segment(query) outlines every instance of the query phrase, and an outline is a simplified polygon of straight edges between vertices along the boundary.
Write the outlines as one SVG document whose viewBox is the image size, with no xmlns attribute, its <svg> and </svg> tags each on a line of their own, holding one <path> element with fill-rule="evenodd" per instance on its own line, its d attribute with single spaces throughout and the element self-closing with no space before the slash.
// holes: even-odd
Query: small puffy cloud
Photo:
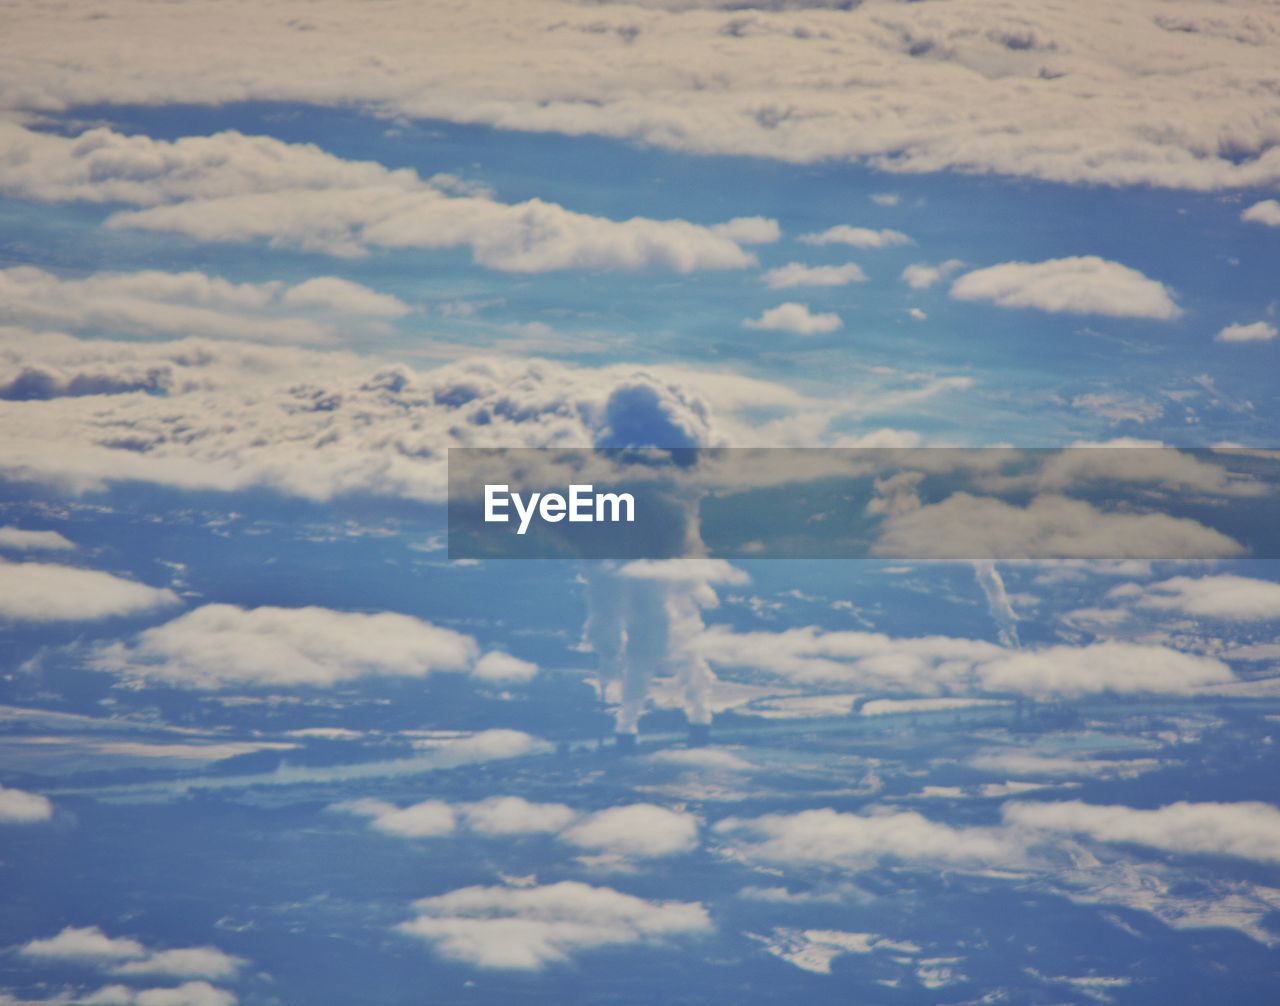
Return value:
<svg viewBox="0 0 1280 1006">
<path fill-rule="evenodd" d="M 491 651 L 477 661 L 472 670 L 473 676 L 480 680 L 497 684 L 528 682 L 538 673 L 538 666 L 534 663 L 521 659 L 500 651 Z"/>
<path fill-rule="evenodd" d="M 825 808 L 792 814 L 773 814 L 751 819 L 727 818 L 714 829 L 723 836 L 739 838 L 746 844 L 739 850 L 750 859 L 766 863 L 860 870 L 871 867 L 881 860 L 978 865 L 983 864 L 1007 864 L 1018 858 L 1019 848 L 1001 829 L 974 827 L 955 828 L 929 819 L 915 812 L 856 815 Z"/>
<path fill-rule="evenodd" d="M 1233 323 L 1221 329 L 1215 336 L 1215 341 L 1236 343 L 1243 342 L 1256 342 L 1269 341 L 1275 339 L 1278 333 L 1275 325 L 1265 321 L 1258 321 L 1250 324 Z"/>
<path fill-rule="evenodd" d="M 1011 824 L 1044 831 L 1083 835 L 1105 842 L 1132 843 L 1184 854 L 1226 855 L 1268 863 L 1280 863 L 1280 809 L 1263 802 L 1219 803 L 1178 802 L 1151 811 L 1119 805 L 1092 805 L 1077 801 L 1050 803 L 1011 803 L 1003 808 L 1004 819 Z"/>
<path fill-rule="evenodd" d="M 837 266 L 810 266 L 794 262 L 771 270 L 764 274 L 763 279 L 768 286 L 775 289 L 782 289 L 805 286 L 830 287 L 866 282 L 867 277 L 861 268 L 855 262 Z"/>
<path fill-rule="evenodd" d="M 437 800 L 429 800 L 403 808 L 382 801 L 365 799 L 335 804 L 332 810 L 370 817 L 372 828 L 387 834 L 405 838 L 440 837 L 453 834 L 457 823 L 454 810 L 448 803 Z"/>
<path fill-rule="evenodd" d="M 106 970 L 119 976 L 160 975 L 176 978 L 197 978 L 222 979 L 234 977 L 246 962 L 211 946 L 156 950 L 147 947 L 137 940 L 126 937 L 108 937 L 98 926 L 82 927 L 68 926 L 53 937 L 30 941 L 19 948 L 20 955 L 31 959 L 73 962 Z"/>
<path fill-rule="evenodd" d="M 410 312 L 409 306 L 394 296 L 378 292 L 345 279 L 330 276 L 313 278 L 286 290 L 280 299 L 286 305 L 303 308 L 316 308 L 341 314 L 393 318 L 402 317 Z"/>
<path fill-rule="evenodd" d="M 525 888 L 497 887 L 469 887 L 415 902 L 418 917 L 397 927 L 400 931 L 426 941 L 439 956 L 485 968 L 539 971 L 549 965 L 565 963 L 581 952 L 606 947 L 656 944 L 710 933 L 712 925 L 704 906 L 695 902 L 652 902 L 607 888 L 573 882 Z"/>
<path fill-rule="evenodd" d="M 794 302 L 788 302 L 773 308 L 765 310 L 758 319 L 749 319 L 744 322 L 745 328 L 769 331 L 781 331 L 804 335 L 834 332 L 842 327 L 842 321 L 836 313 L 811 313 L 806 305 Z"/>
<path fill-rule="evenodd" d="M 66 551 L 75 549 L 75 544 L 56 531 L 34 531 L 11 527 L 0 527 L 0 549 L 16 551 Z"/>
<path fill-rule="evenodd" d="M 566 805 L 555 803 L 534 803 L 517 796 L 497 796 L 476 803 L 465 805 L 462 809 L 468 828 L 478 833 L 489 835 L 556 833 L 569 826 L 578 814 Z"/>
<path fill-rule="evenodd" d="M 37 959 L 83 961 L 98 963 L 140 959 L 147 955 L 147 950 L 139 941 L 129 938 L 109 938 L 98 926 L 86 927 L 68 926 L 53 937 L 33 940 L 20 947 L 20 953 L 24 956 Z"/>
<path fill-rule="evenodd" d="M 1255 203 L 1242 211 L 1241 216 L 1242 221 L 1260 223 L 1265 225 L 1280 227 L 1280 201 L 1269 199 Z"/>
<path fill-rule="evenodd" d="M 168 588 L 155 588 L 100 571 L 33 562 L 16 563 L 0 560 L 0 620 L 28 622 L 87 621 L 119 616 L 140 614 L 179 603 L 177 596 Z"/>
<path fill-rule="evenodd" d="M 336 611 L 317 607 L 285 608 L 267 606 L 251 609 L 212 603 L 138 634 L 132 640 L 100 646 L 91 661 L 98 669 L 189 688 L 210 690 L 249 686 L 282 687 L 299 686 L 329 687 L 365 676 L 422 677 L 436 671 L 459 672 L 470 669 L 478 651 L 472 638 L 406 615 L 386 612 L 373 614 Z"/>
<path fill-rule="evenodd" d="M 821 232 L 803 235 L 798 239 L 804 243 L 816 246 L 845 245 L 866 249 L 878 249 L 913 244 L 912 240 L 904 233 L 891 229 L 876 230 L 868 228 L 845 225 L 838 225 Z"/>
<path fill-rule="evenodd" d="M 971 301 L 988 301 L 1007 308 L 1034 308 L 1052 313 L 1092 314 L 1170 320 L 1178 318 L 1182 313 L 1166 286 L 1127 266 L 1095 256 L 1084 256 L 1049 260 L 1035 263 L 1009 262 L 969 272 L 954 281 L 950 293 L 953 298 Z"/>
<path fill-rule="evenodd" d="M 691 558 L 666 560 L 635 560 L 625 563 L 619 570 L 619 575 L 625 578 L 673 583 L 703 583 L 741 586 L 750 582 L 750 577 L 746 572 L 721 559 L 704 559 Z"/>
<path fill-rule="evenodd" d="M 713 233 L 727 238 L 738 243 L 751 245 L 773 243 L 781 238 L 781 230 L 777 221 L 770 218 L 756 216 L 736 218 L 710 228 Z"/>
<path fill-rule="evenodd" d="M 588 815 L 562 834 L 564 839 L 580 847 L 603 853 L 627 857 L 648 858 L 673 855 L 692 851 L 698 844 L 698 821 L 691 815 L 650 804 L 633 804 L 611 808 Z"/>
<path fill-rule="evenodd" d="M 918 263 L 907 266 L 901 274 L 902 281 L 913 289 L 921 290 L 930 288 L 962 267 L 964 263 L 958 259 L 951 259 L 936 265 L 932 265 L 925 263 Z"/>
<path fill-rule="evenodd" d="M 907 313 L 913 320 L 920 321 L 927 320 L 928 314 L 921 309 L 913 307 L 909 309 Z"/>
<path fill-rule="evenodd" d="M 46 797 L 21 790 L 0 785 L 0 824 L 19 824 L 36 823 L 49 820 L 53 813 L 53 805 Z"/>
<path fill-rule="evenodd" d="M 1139 588 L 1135 592 L 1116 587 L 1111 593 L 1115 597 L 1133 595 L 1134 603 L 1145 608 L 1174 611 L 1186 615 L 1241 621 L 1280 619 L 1280 583 L 1233 575 L 1226 574 L 1196 578 L 1180 576 Z"/>
<path fill-rule="evenodd" d="M 897 194 L 893 193 L 874 193 L 869 196 L 870 200 L 877 205 L 888 207 L 900 205 L 901 201 L 901 197 Z"/>
</svg>

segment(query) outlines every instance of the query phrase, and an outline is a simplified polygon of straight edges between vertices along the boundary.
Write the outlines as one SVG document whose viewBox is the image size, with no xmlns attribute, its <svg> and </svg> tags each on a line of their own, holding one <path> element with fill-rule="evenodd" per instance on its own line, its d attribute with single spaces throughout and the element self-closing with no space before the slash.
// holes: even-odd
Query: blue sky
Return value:
<svg viewBox="0 0 1280 1006">
<path fill-rule="evenodd" d="M 1232 515 L 1265 513 L 1273 489 L 1256 472 L 1225 478 L 1211 455 L 1119 451 L 1119 445 L 1276 447 L 1280 152 L 1275 81 L 1280 24 L 1268 3 L 829 3 L 822 0 L 450 3 L 115 4 L 98 11 L 31 0 L 13 5 L 0 44 L 0 888 L 0 1003 L 258 1006 L 299 1003 L 764 1001 L 1265 1002 L 1274 997 L 1280 911 L 1280 811 L 1274 791 L 1280 700 L 1280 571 L 1236 542 L 1136 519 L 1125 499 L 1154 500 L 1252 542 Z M 918 554 L 954 557 L 953 541 L 991 547 L 965 560 L 474 561 L 449 557 L 444 505 L 448 448 L 640 446 L 1063 447 L 1116 444 L 1076 485 L 1045 461 L 1001 500 L 995 479 L 947 501 L 914 469 L 873 483 L 854 518 L 932 542 Z"/>
</svg>

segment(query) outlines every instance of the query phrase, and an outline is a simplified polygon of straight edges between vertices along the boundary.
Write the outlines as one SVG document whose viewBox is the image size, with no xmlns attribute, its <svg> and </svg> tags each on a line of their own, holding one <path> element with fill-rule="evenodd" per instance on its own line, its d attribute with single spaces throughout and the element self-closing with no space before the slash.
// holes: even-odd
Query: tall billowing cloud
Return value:
<svg viewBox="0 0 1280 1006">
<path fill-rule="evenodd" d="M 988 609 L 997 626 L 999 638 L 1002 645 L 1017 649 L 1019 645 L 1017 629 L 1017 615 L 1013 608 L 1005 588 L 1004 582 L 994 562 L 988 561 L 978 561 L 973 563 L 975 579 L 982 590 L 987 602 Z"/>
<path fill-rule="evenodd" d="M 971 301 L 988 301 L 1007 308 L 1035 308 L 1052 313 L 1092 314 L 1170 320 L 1178 318 L 1182 312 L 1165 285 L 1127 266 L 1094 256 L 1082 256 L 1035 262 L 1009 262 L 969 272 L 955 280 L 950 291 L 953 298 Z"/>
<path fill-rule="evenodd" d="M 584 565 L 588 612 L 583 639 L 596 654 L 602 688 L 616 682 L 621 688 L 615 729 L 621 734 L 635 733 L 654 676 L 674 676 L 680 684 L 689 723 L 704 724 L 711 722 L 710 693 L 715 677 L 698 642 L 704 628 L 701 611 L 718 603 L 713 583 L 746 583 L 746 575 L 723 561 L 692 559 L 661 562 L 591 563 Z"/>
</svg>

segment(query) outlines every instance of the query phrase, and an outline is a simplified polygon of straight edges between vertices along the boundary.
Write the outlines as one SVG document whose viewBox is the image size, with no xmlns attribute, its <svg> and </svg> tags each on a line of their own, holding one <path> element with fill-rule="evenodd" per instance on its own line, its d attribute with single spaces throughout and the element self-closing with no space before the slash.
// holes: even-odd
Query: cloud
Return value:
<svg viewBox="0 0 1280 1006">
<path fill-rule="evenodd" d="M 900 205 L 901 201 L 901 197 L 893 193 L 874 193 L 869 196 L 870 200 L 877 205 L 888 207 Z"/>
<path fill-rule="evenodd" d="M 207 604 L 162 625 L 144 630 L 128 641 L 101 645 L 90 661 L 97 669 L 182 687 L 206 690 L 239 687 L 328 687 L 367 676 L 424 677 L 433 672 L 464 672 L 473 666 L 479 651 L 474 639 L 407 615 L 386 612 L 371 614 L 337 611 L 317 607 L 285 608 L 266 606 L 248 609 L 226 604 Z"/>
<path fill-rule="evenodd" d="M 924 263 L 918 263 L 907 266 L 901 274 L 902 281 L 913 289 L 919 290 L 928 289 L 964 266 L 963 260 L 951 259 L 936 265 L 931 265 Z"/>
<path fill-rule="evenodd" d="M 1009 262 L 969 272 L 954 281 L 949 294 L 957 300 L 989 301 L 1006 308 L 1034 308 L 1052 313 L 1092 314 L 1170 320 L 1180 317 L 1182 313 L 1166 286 L 1127 266 L 1095 256 L 1084 256 L 1049 260 L 1035 263 Z"/>
<path fill-rule="evenodd" d="M 1280 226 L 1280 201 L 1269 199 L 1255 203 L 1242 211 L 1241 216 L 1242 221 L 1260 223 L 1271 226 Z"/>
<path fill-rule="evenodd" d="M 397 927 L 402 932 L 425 940 L 439 956 L 484 968 L 537 971 L 551 965 L 564 963 L 583 952 L 605 947 L 660 944 L 675 939 L 684 940 L 709 933 L 713 927 L 704 906 L 696 902 L 652 902 L 607 888 L 572 881 L 529 888 L 469 887 L 415 902 L 418 917 Z"/>
<path fill-rule="evenodd" d="M 564 840 L 583 848 L 607 854 L 632 858 L 654 858 L 690 852 L 698 846 L 698 821 L 691 815 L 650 804 L 633 804 L 606 809 L 587 816 L 563 833 Z"/>
<path fill-rule="evenodd" d="M 464 806 L 463 811 L 467 825 L 471 830 L 481 834 L 494 835 L 557 833 L 570 825 L 578 814 L 566 805 L 554 803 L 533 803 L 517 796 L 500 796 Z"/>
<path fill-rule="evenodd" d="M 914 243 L 908 236 L 898 231 L 890 229 L 875 230 L 869 228 L 838 225 L 821 232 L 801 235 L 798 240 L 806 244 L 821 246 L 838 244 L 867 249 L 875 249 L 907 245 Z"/>
<path fill-rule="evenodd" d="M 1280 583 L 1232 575 L 1225 574 L 1196 578 L 1179 576 L 1139 588 L 1136 593 L 1117 587 L 1110 596 L 1116 598 L 1131 597 L 1137 606 L 1152 609 L 1172 611 L 1187 615 L 1236 621 L 1280 619 Z"/>
<path fill-rule="evenodd" d="M 701 652 L 716 666 L 750 668 L 807 684 L 919 696 L 988 694 L 1074 697 L 1086 694 L 1193 694 L 1208 686 L 1235 680 L 1228 666 L 1216 659 L 1159 646 L 1107 641 L 1079 647 L 1060 646 L 1014 651 L 981 641 L 944 637 L 893 638 L 876 632 L 825 632 L 808 627 L 777 632 L 732 633 L 720 627 L 706 631 L 698 642 Z"/>
<path fill-rule="evenodd" d="M 1226 342 L 1254 342 L 1269 341 L 1275 339 L 1277 335 L 1276 325 L 1263 321 L 1246 324 L 1235 323 L 1224 327 L 1215 336 L 1215 341 Z"/>
<path fill-rule="evenodd" d="M 765 272 L 763 278 L 764 282 L 773 289 L 782 289 L 805 286 L 832 287 L 867 281 L 867 276 L 855 262 L 837 266 L 809 266 L 794 262 Z"/>
<path fill-rule="evenodd" d="M 437 800 L 428 800 L 402 808 L 379 800 L 361 799 L 332 805 L 334 810 L 373 818 L 369 827 L 386 834 L 406 838 L 442 837 L 453 833 L 457 824 L 454 809 L 447 803 Z"/>
<path fill-rule="evenodd" d="M 74 550 L 76 546 L 60 533 L 53 531 L 36 531 L 7 526 L 0 528 L 0 549 L 16 551 L 32 551 L 36 550 L 63 551 Z"/>
<path fill-rule="evenodd" d="M 1272 186 L 1280 177 L 1271 90 L 1280 32 L 1253 7 L 1172 10 L 1158 0 L 1117 5 L 1088 0 L 1064 8 L 1022 5 L 1013 14 L 977 0 L 922 5 L 774 4 L 747 20 L 727 3 L 654 2 L 642 10 L 627 6 L 533 1 L 506 12 L 500 33 L 465 7 L 439 10 L 424 42 L 415 4 L 392 4 L 375 20 L 342 3 L 264 5 L 245 11 L 216 5 L 182 18 L 158 17 L 150 2 L 118 0 L 108 21 L 89 18 L 75 5 L 19 4 L 6 20 L 6 36 L 12 53 L 0 82 L 7 107 L 49 112 L 90 105 L 288 101 L 376 109 L 383 114 L 570 135 L 602 135 L 700 154 L 730 154 L 812 163 L 858 159 L 886 171 L 994 173 L 1072 183 L 1167 186 L 1197 190 Z M 158 159 L 134 174 L 140 188 L 157 175 Z"/>
<path fill-rule="evenodd" d="M 34 132 L 0 121 L 0 140 L 17 153 L 0 165 L 0 191 L 16 197 L 49 202 L 77 201 L 133 204 L 140 208 L 115 211 L 107 221 L 107 227 L 181 234 L 204 242 L 256 240 L 348 257 L 366 254 L 370 247 L 436 249 L 469 248 L 477 264 L 501 271 L 536 273 L 567 269 L 629 270 L 658 269 L 687 273 L 704 269 L 739 269 L 757 264 L 732 235 L 743 235 L 752 242 L 776 239 L 776 222 L 755 218 L 732 220 L 722 232 L 682 220 L 656 220 L 639 217 L 621 221 L 580 213 L 535 198 L 511 205 L 474 192 L 456 193 L 456 179 L 423 179 L 410 169 L 392 170 L 374 162 L 347 161 L 311 146 L 230 132 L 166 141 L 93 128 L 75 138 Z M 294 296 L 314 307 L 326 301 L 384 316 L 398 308 L 389 300 L 375 299 L 339 284 L 327 283 Z"/>
<path fill-rule="evenodd" d="M 1280 809 L 1262 802 L 1222 803 L 1177 802 L 1151 811 L 1116 805 L 1092 805 L 1077 801 L 1049 803 L 1013 803 L 1003 806 L 1004 819 L 1011 824 L 1043 831 L 1085 835 L 1103 842 L 1132 843 L 1184 854 L 1226 855 L 1267 863 L 1280 862 Z"/>
<path fill-rule="evenodd" d="M 938 502 L 887 514 L 871 549 L 876 556 L 948 559 L 1116 558 L 1184 558 L 1229 557 L 1243 554 L 1243 546 L 1220 532 L 1192 520 L 1156 512 L 1138 513 L 1099 510 L 1087 501 L 1051 494 L 1033 496 L 1026 506 L 959 491 Z M 1081 482 L 1067 483 L 1078 489 Z"/>
<path fill-rule="evenodd" d="M 956 828 L 931 820 L 913 811 L 865 815 L 847 814 L 826 808 L 790 814 L 773 814 L 751 819 L 727 818 L 716 825 L 716 833 L 745 843 L 736 850 L 750 859 L 766 863 L 848 870 L 866 870 L 883 860 L 961 865 L 1011 865 L 1021 857 L 1018 845 L 999 829 L 976 827 Z"/>
<path fill-rule="evenodd" d="M 847 401 L 811 399 L 779 384 L 735 375 L 659 365 L 580 367 L 533 359 L 478 357 L 423 369 L 346 353 L 195 340 L 156 344 L 70 338 L 50 333 L 0 329 L 0 388 L 22 386 L 24 392 L 0 401 L 0 473 L 11 479 L 49 483 L 71 492 L 101 488 L 113 482 L 142 481 L 189 489 L 237 490 L 259 486 L 315 500 L 351 493 L 441 501 L 446 489 L 445 450 L 451 446 L 693 446 L 749 441 L 753 409 L 770 408 L 778 418 L 756 436 L 771 441 L 788 434 L 811 444 L 834 416 L 851 408 Z M 877 401 L 872 388 L 859 409 Z"/>
<path fill-rule="evenodd" d="M 235 1006 L 237 1000 L 234 994 L 203 981 L 194 981 L 170 988 L 132 989 L 122 985 L 106 986 L 83 998 L 74 1001 L 90 1006 Z"/>
<path fill-rule="evenodd" d="M 515 684 L 530 681 L 538 672 L 538 667 L 535 663 L 517 658 L 504 652 L 495 650 L 484 655 L 477 661 L 472 670 L 472 674 L 477 679 L 498 684 Z"/>
<path fill-rule="evenodd" d="M 726 237 L 740 244 L 765 244 L 777 242 L 782 236 L 777 220 L 756 216 L 750 217 L 735 218 L 725 223 L 714 225 L 710 228 L 713 233 Z"/>
<path fill-rule="evenodd" d="M 211 946 L 158 950 L 149 948 L 135 939 L 124 937 L 109 937 L 97 926 L 83 927 L 67 926 L 53 937 L 33 940 L 19 948 L 20 955 L 31 959 L 75 962 L 105 970 L 119 976 L 162 975 L 177 978 L 207 978 L 215 980 L 233 978 L 247 962 Z"/>
<path fill-rule="evenodd" d="M 51 564 L 0 560 L 0 619 L 17 622 L 89 621 L 145 613 L 179 603 L 177 596 L 168 588 L 155 588 L 100 571 Z"/>
<path fill-rule="evenodd" d="M 168 273 L 151 270 L 130 273 L 102 272 L 75 279 L 63 278 L 29 265 L 0 270 L 0 320 L 14 323 L 57 327 L 93 334 L 108 332 L 135 335 L 187 335 L 272 342 L 324 344 L 336 341 L 339 331 L 326 319 L 335 314 L 344 316 L 343 334 L 352 334 L 354 321 L 399 317 L 409 312 L 409 306 L 391 296 L 337 277 L 318 277 L 291 287 L 281 282 L 236 283 L 198 272 Z M 23 395 L 23 385 L 10 380 L 6 397 L 43 397 L 37 385 Z M 104 385 L 86 382 L 80 393 L 92 394 Z M 160 390 L 158 380 L 139 390 Z"/>
<path fill-rule="evenodd" d="M 1107 641 L 1081 647 L 1057 646 L 1011 653 L 981 665 L 976 669 L 985 691 L 1072 697 L 1100 693 L 1127 694 L 1194 694 L 1205 687 L 1235 680 L 1229 668 L 1215 658 L 1186 653 L 1165 647 Z"/>
<path fill-rule="evenodd" d="M 748 319 L 743 323 L 746 328 L 770 331 L 782 331 L 805 335 L 834 332 L 842 327 L 842 321 L 836 313 L 823 313 L 813 314 L 806 305 L 793 302 L 788 302 L 776 307 L 765 310 L 758 319 Z"/>
<path fill-rule="evenodd" d="M 17 824 L 36 823 L 49 820 L 53 814 L 53 805 L 46 797 L 21 790 L 0 785 L 0 824 Z"/>
</svg>

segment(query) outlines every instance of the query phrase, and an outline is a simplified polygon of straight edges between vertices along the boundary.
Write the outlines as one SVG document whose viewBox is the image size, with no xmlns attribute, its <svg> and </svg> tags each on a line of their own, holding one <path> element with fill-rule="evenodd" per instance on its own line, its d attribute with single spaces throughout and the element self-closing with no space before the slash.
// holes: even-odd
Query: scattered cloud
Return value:
<svg viewBox="0 0 1280 1006">
<path fill-rule="evenodd" d="M 15 551 L 68 551 L 76 549 L 74 543 L 58 532 L 52 531 L 38 531 L 22 529 L 15 527 L 0 527 L 0 549 Z"/>
<path fill-rule="evenodd" d="M 697 902 L 649 901 L 608 888 L 568 882 L 524 888 L 502 887 L 469 887 L 415 902 L 416 918 L 397 927 L 400 931 L 426 941 L 439 956 L 485 968 L 520 970 L 540 970 L 550 965 L 566 963 L 580 953 L 604 947 L 660 944 L 669 940 L 684 940 L 709 933 L 713 927 L 705 908 Z"/>
<path fill-rule="evenodd" d="M 804 335 L 827 333 L 835 331 L 842 327 L 842 321 L 836 313 L 812 313 L 806 305 L 794 302 L 788 302 L 776 307 L 765 310 L 758 319 L 749 319 L 743 323 L 746 328 L 769 331 L 781 331 Z"/>
<path fill-rule="evenodd" d="M 765 863 L 856 870 L 868 869 L 882 860 L 978 865 L 1011 865 L 1020 858 L 1019 846 L 998 828 L 970 827 L 956 828 L 931 820 L 915 812 L 895 812 L 864 815 L 843 813 L 827 808 L 790 814 L 773 814 L 750 819 L 726 818 L 714 828 L 719 835 L 742 843 L 735 850 L 749 859 Z"/>
<path fill-rule="evenodd" d="M 971 301 L 989 301 L 1006 308 L 1034 308 L 1052 313 L 1097 314 L 1115 317 L 1130 317 L 1171 320 L 1183 314 L 1166 286 L 1127 266 L 1094 256 L 1084 256 L 1049 260 L 1035 263 L 1009 262 L 969 272 L 954 281 L 950 293 L 953 298 Z"/>
<path fill-rule="evenodd" d="M 1280 227 L 1280 201 L 1273 199 L 1267 199 L 1253 204 L 1241 212 L 1241 219 L 1246 222 L 1255 222 L 1270 226 Z"/>
<path fill-rule="evenodd" d="M 901 274 L 902 281 L 913 289 L 920 290 L 928 289 L 937 283 L 945 279 L 963 267 L 963 261 L 958 259 L 949 259 L 937 265 L 932 265 L 925 263 L 918 263 L 907 266 Z"/>
<path fill-rule="evenodd" d="M 211 946 L 159 950 L 148 948 L 136 939 L 125 937 L 109 937 L 97 926 L 83 927 L 67 926 L 53 937 L 33 940 L 18 949 L 21 955 L 30 959 L 75 962 L 99 968 L 117 976 L 160 975 L 176 978 L 206 978 L 216 980 L 233 978 L 247 962 Z"/>
<path fill-rule="evenodd" d="M 1176 612 L 1185 615 L 1239 621 L 1280 619 L 1280 583 L 1228 574 L 1195 578 L 1183 576 L 1176 577 L 1134 589 L 1124 586 L 1113 589 L 1109 597 L 1130 601 L 1139 607 Z"/>
<path fill-rule="evenodd" d="M 141 614 L 177 604 L 179 599 L 170 589 L 153 587 L 101 571 L 51 564 L 0 560 L 0 619 L 17 622 L 91 621 L 120 616 Z"/>
<path fill-rule="evenodd" d="M 1223 327 L 1215 337 L 1215 341 L 1236 343 L 1243 342 L 1260 342 L 1274 340 L 1277 335 L 1277 329 L 1274 324 L 1264 321 L 1259 321 L 1247 324 L 1236 323 Z"/>
<path fill-rule="evenodd" d="M 472 638 L 407 615 L 385 612 L 373 614 L 337 611 L 316 607 L 288 608 L 265 606 L 249 609 L 226 604 L 207 604 L 162 625 L 144 630 L 130 640 L 100 645 L 90 661 L 96 669 L 186 688 L 212 690 L 233 687 L 329 687 L 365 676 L 422 677 L 434 672 L 463 672 L 474 666 L 479 650 Z"/>
<path fill-rule="evenodd" d="M 773 289 L 783 289 L 806 286 L 825 287 L 832 287 L 867 281 L 867 276 L 857 264 L 849 263 L 838 266 L 810 266 L 794 262 L 765 272 L 763 278 L 765 283 Z"/>
<path fill-rule="evenodd" d="M 169 273 L 155 271 L 94 273 L 82 278 L 64 278 L 35 267 L 21 266 L 0 270 L 0 321 L 39 326 L 52 326 L 93 335 L 106 332 L 133 335 L 187 335 L 268 342 L 325 344 L 360 331 L 352 325 L 402 317 L 411 309 L 397 298 L 338 277 L 317 277 L 292 287 L 278 281 L 239 284 L 199 272 Z M 5 397 L 44 398 L 35 375 L 27 375 L 24 383 L 10 381 Z M 109 386 L 83 377 L 80 394 L 102 393 Z M 344 320 L 340 330 L 329 319 L 336 314 Z M 376 323 L 370 331 L 384 331 Z"/>
<path fill-rule="evenodd" d="M 845 225 L 838 225 L 821 232 L 802 235 L 797 239 L 803 243 L 816 246 L 845 245 L 865 249 L 876 249 L 908 245 L 915 243 L 904 233 L 891 229 L 875 229 Z"/>
<path fill-rule="evenodd" d="M 698 844 L 698 821 L 691 815 L 650 804 L 633 804 L 603 810 L 587 816 L 563 833 L 564 839 L 580 847 L 605 854 L 631 858 L 646 858 L 668 856 L 692 851 Z"/>
<path fill-rule="evenodd" d="M 19 824 L 38 823 L 51 819 L 53 814 L 53 805 L 46 797 L 19 789 L 7 787 L 0 785 L 0 824 Z"/>
<path fill-rule="evenodd" d="M 1113 805 L 1091 805 L 1076 800 L 1052 803 L 1013 803 L 1003 806 L 1005 822 L 1044 831 L 1083 835 L 1105 842 L 1133 843 L 1184 854 L 1226 855 L 1268 863 L 1280 862 L 1280 809 L 1262 802 L 1222 803 L 1201 803 L 1179 802 L 1151 810 Z"/>
</svg>

